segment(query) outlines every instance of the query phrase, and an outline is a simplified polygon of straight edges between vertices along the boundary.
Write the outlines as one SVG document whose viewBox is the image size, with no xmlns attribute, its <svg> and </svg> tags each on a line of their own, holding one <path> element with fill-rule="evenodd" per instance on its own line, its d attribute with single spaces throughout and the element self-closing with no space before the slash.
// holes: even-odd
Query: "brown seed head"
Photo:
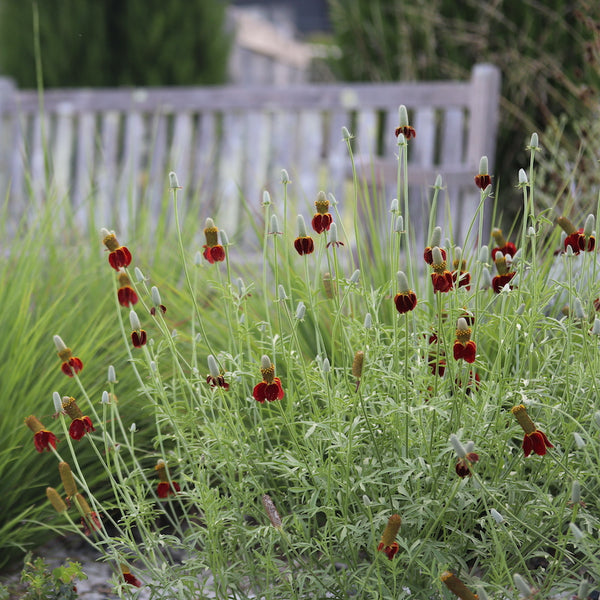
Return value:
<svg viewBox="0 0 600 600">
<path fill-rule="evenodd" d="M 392 545 L 394 542 L 401 525 L 401 518 L 399 514 L 394 514 L 388 518 L 388 522 L 385 528 L 381 538 L 381 543 L 385 547 Z"/>
<path fill-rule="evenodd" d="M 59 357 L 62 362 L 66 362 L 72 357 L 72 353 L 71 349 L 67 347 L 63 349 L 58 352 L 57 353 Z"/>
<path fill-rule="evenodd" d="M 282 521 L 280 516 L 272 500 L 268 494 L 262 495 L 262 502 L 265 510 L 273 527 L 278 528 L 282 528 Z"/>
<path fill-rule="evenodd" d="M 121 287 L 131 286 L 131 281 L 129 277 L 125 271 L 121 270 L 118 275 L 118 280 L 120 288 Z"/>
<path fill-rule="evenodd" d="M 321 198 L 316 200 L 315 202 L 315 206 L 318 214 L 327 214 L 329 211 L 330 202 L 326 199 Z"/>
<path fill-rule="evenodd" d="M 25 419 L 25 423 L 31 430 L 35 434 L 40 431 L 44 430 L 44 426 L 34 415 L 30 415 Z"/>
<path fill-rule="evenodd" d="M 204 232 L 206 239 L 206 245 L 210 247 L 214 247 L 214 246 L 218 245 L 218 229 L 215 225 L 211 227 L 205 227 Z"/>
<path fill-rule="evenodd" d="M 118 248 L 119 248 L 119 243 L 115 235 L 111 233 L 108 234 L 108 235 L 104 237 L 103 242 L 107 249 L 112 252 Z"/>
<path fill-rule="evenodd" d="M 273 364 L 271 364 L 270 367 L 262 368 L 260 369 L 263 380 L 264 381 L 268 384 L 270 384 L 273 382 L 275 373 L 275 368 Z"/>
<path fill-rule="evenodd" d="M 571 221 L 567 218 L 563 216 L 557 217 L 557 224 L 564 230 L 567 235 L 571 235 L 571 234 L 576 232 L 577 230 Z"/>
<path fill-rule="evenodd" d="M 502 247 L 506 245 L 506 240 L 504 237 L 502 230 L 498 228 L 496 228 L 492 230 L 491 234 L 495 241 L 498 246 Z"/>
<path fill-rule="evenodd" d="M 447 586 L 449 590 L 462 600 L 477 600 L 477 595 L 473 594 L 459 578 L 449 571 L 445 571 L 440 577 L 441 581 Z"/>
<path fill-rule="evenodd" d="M 77 494 L 77 487 L 69 464 L 63 461 L 64 462 L 59 462 L 59 471 L 62 483 L 67 497 L 70 498 Z"/>
<path fill-rule="evenodd" d="M 81 410 L 73 397 L 64 397 L 62 400 L 62 405 L 63 409 L 71 419 L 75 419 L 80 418 L 84 416 Z"/>
<path fill-rule="evenodd" d="M 46 492 L 47 497 L 50 502 L 57 512 L 60 513 L 67 511 L 67 506 L 60 496 L 56 489 L 51 487 L 47 487 Z"/>
<path fill-rule="evenodd" d="M 524 405 L 521 404 L 513 407 L 511 411 L 523 429 L 526 435 L 533 433 L 536 429 L 535 425 L 531 418 L 530 418 Z"/>
<path fill-rule="evenodd" d="M 355 378 L 359 380 L 362 374 L 364 360 L 364 351 L 357 351 L 354 356 L 352 367 L 352 373 Z"/>
</svg>

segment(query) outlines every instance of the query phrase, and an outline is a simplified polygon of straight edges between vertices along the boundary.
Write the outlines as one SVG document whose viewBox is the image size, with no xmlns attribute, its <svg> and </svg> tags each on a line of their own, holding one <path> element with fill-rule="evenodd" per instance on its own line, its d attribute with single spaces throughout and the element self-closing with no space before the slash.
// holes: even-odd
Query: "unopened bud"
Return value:
<svg viewBox="0 0 600 600">
<path fill-rule="evenodd" d="M 135 267 L 134 269 L 134 273 L 137 283 L 141 283 L 145 281 L 145 277 L 143 273 L 139 267 Z"/>
<path fill-rule="evenodd" d="M 328 358 L 325 358 L 322 363 L 322 370 L 325 374 L 329 373 L 331 369 L 330 362 Z"/>
<path fill-rule="evenodd" d="M 269 192 L 266 189 L 264 192 L 263 190 L 262 202 L 262 206 L 265 207 L 271 205 L 271 200 Z"/>
<path fill-rule="evenodd" d="M 395 221 L 394 230 L 395 233 L 403 233 L 404 231 L 404 224 L 403 215 L 398 215 Z"/>
<path fill-rule="evenodd" d="M 573 304 L 573 308 L 574 314 L 576 318 L 581 320 L 585 319 L 585 312 L 581 301 L 579 298 L 575 298 Z"/>
<path fill-rule="evenodd" d="M 489 167 L 488 164 L 488 157 L 484 155 L 480 159 L 479 165 L 479 169 L 478 173 L 482 175 L 488 174 Z"/>
<path fill-rule="evenodd" d="M 281 301 L 285 300 L 288 298 L 284 287 L 282 284 L 279 284 L 278 287 L 278 299 Z"/>
<path fill-rule="evenodd" d="M 478 259 L 480 263 L 487 264 L 489 260 L 490 256 L 489 249 L 487 245 L 483 245 L 480 249 Z"/>
<path fill-rule="evenodd" d="M 354 137 L 352 135 L 346 127 L 342 127 L 342 137 L 344 141 L 348 141 Z"/>
<path fill-rule="evenodd" d="M 467 454 L 466 450 L 459 439 L 455 434 L 451 434 L 450 438 L 450 442 L 454 450 L 459 458 L 464 458 Z"/>
<path fill-rule="evenodd" d="M 595 317 L 591 332 L 591 334 L 596 336 L 600 336 L 600 319 L 597 317 Z"/>
<path fill-rule="evenodd" d="M 219 233 L 221 240 L 221 245 L 226 247 L 229 246 L 229 240 L 226 231 L 221 229 L 220 231 L 219 229 Z"/>
<path fill-rule="evenodd" d="M 529 225 L 527 232 L 528 237 L 533 238 L 537 237 L 536 236 L 536 233 L 534 227 L 530 226 Z"/>
<path fill-rule="evenodd" d="M 135 331 L 137 330 L 141 330 L 141 324 L 139 320 L 139 318 L 137 314 L 134 310 L 131 310 L 129 315 L 130 321 L 131 329 Z"/>
<path fill-rule="evenodd" d="M 402 104 L 402 105 L 399 106 L 399 126 L 402 127 L 409 126 L 408 114 L 407 111 L 406 106 Z"/>
<path fill-rule="evenodd" d="M 328 245 L 330 244 L 334 246 L 338 245 L 338 237 L 337 226 L 335 222 L 332 222 L 330 226 L 328 237 Z"/>
<path fill-rule="evenodd" d="M 109 394 L 105 389 L 102 393 L 101 399 L 101 403 L 104 404 L 110 404 L 110 398 Z"/>
<path fill-rule="evenodd" d="M 202 265 L 203 263 L 202 258 L 202 253 L 199 251 L 198 250 L 195 254 L 194 259 L 194 265 L 197 266 L 197 267 Z"/>
<path fill-rule="evenodd" d="M 372 318 L 371 313 L 366 313 L 364 321 L 364 328 L 366 329 L 370 329 L 372 326 Z"/>
<path fill-rule="evenodd" d="M 496 509 L 492 508 L 490 510 L 490 514 L 495 521 L 496 523 L 500 524 L 504 522 L 504 518 Z"/>
<path fill-rule="evenodd" d="M 305 220 L 303 216 L 298 214 L 297 219 L 297 223 L 298 233 L 299 237 L 305 237 L 308 235 Z"/>
<path fill-rule="evenodd" d="M 60 414 L 62 411 L 62 399 L 59 393 L 55 391 L 54 393 L 53 391 L 53 402 L 55 410 L 56 415 Z"/>
<path fill-rule="evenodd" d="M 588 237 L 592 236 L 594 231 L 595 225 L 595 218 L 593 214 L 589 214 L 586 219 L 584 225 L 583 232 L 586 237 Z"/>
<path fill-rule="evenodd" d="M 355 284 L 359 281 L 360 275 L 360 270 L 358 269 L 356 269 L 352 274 L 349 280 L 350 285 L 351 284 Z"/>
<path fill-rule="evenodd" d="M 443 179 L 441 174 L 438 174 L 436 177 L 434 184 L 434 188 L 439 190 L 440 189 L 443 187 Z"/>
<path fill-rule="evenodd" d="M 492 277 L 489 270 L 485 267 L 484 267 L 481 272 L 481 280 L 480 286 L 481 284 L 481 290 L 490 288 L 492 285 Z"/>
<path fill-rule="evenodd" d="M 289 175 L 286 169 L 282 169 L 281 172 L 281 183 L 285 185 L 291 183 L 291 181 L 289 177 Z"/>
<path fill-rule="evenodd" d="M 522 186 L 527 184 L 528 182 L 528 178 L 526 173 L 524 169 L 519 169 L 518 174 L 518 178 L 519 186 Z"/>
<path fill-rule="evenodd" d="M 212 354 L 209 354 L 207 358 L 207 362 L 210 375 L 215 378 L 220 376 L 220 370 L 218 366 L 218 364 L 215 358 Z"/>
<path fill-rule="evenodd" d="M 295 318 L 300 321 L 304 319 L 306 312 L 306 308 L 305 304 L 301 301 L 300 301 L 297 306 L 296 312 L 295 314 Z"/>
<path fill-rule="evenodd" d="M 133 422 L 130 427 L 129 430 L 131 433 L 135 433 L 137 431 L 137 427 L 135 422 Z"/>
<path fill-rule="evenodd" d="M 438 248 L 441 244 L 441 240 L 442 232 L 441 227 L 437 226 L 433 229 L 431 237 L 430 245 L 432 248 L 437 246 Z"/>
<path fill-rule="evenodd" d="M 161 297 L 158 289 L 156 286 L 152 286 L 151 291 L 151 295 L 152 301 L 155 306 L 160 306 L 162 303 Z"/>
<path fill-rule="evenodd" d="M 279 233 L 280 232 L 278 219 L 276 214 L 272 214 L 274 215 L 271 215 L 270 225 L 271 223 L 270 233 L 275 234 Z"/>
<path fill-rule="evenodd" d="M 533 150 L 537 150 L 539 149 L 539 145 L 538 134 L 534 132 L 531 136 L 530 141 L 530 148 Z"/>
<path fill-rule="evenodd" d="M 399 211 L 399 203 L 397 198 L 393 198 L 390 205 L 390 211 L 393 215 L 394 214 Z"/>
<path fill-rule="evenodd" d="M 116 374 L 115 369 L 113 365 L 109 365 L 107 379 L 109 383 L 117 383 Z"/>
<path fill-rule="evenodd" d="M 169 185 L 170 189 L 181 189 L 181 187 L 179 184 L 177 176 L 175 172 L 170 172 L 169 175 Z"/>
<path fill-rule="evenodd" d="M 585 447 L 586 443 L 584 439 L 582 437 L 578 432 L 573 432 L 573 437 L 576 445 L 578 449 Z"/>
<path fill-rule="evenodd" d="M 571 493 L 571 503 L 575 504 L 579 504 L 581 501 L 581 490 L 579 481 L 575 480 L 572 482 Z"/>
</svg>

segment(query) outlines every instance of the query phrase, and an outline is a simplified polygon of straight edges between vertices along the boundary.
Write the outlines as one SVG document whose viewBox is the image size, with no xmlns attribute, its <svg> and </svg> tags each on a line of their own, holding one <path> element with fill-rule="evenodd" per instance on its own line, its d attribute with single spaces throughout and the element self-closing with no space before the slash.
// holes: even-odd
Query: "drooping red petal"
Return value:
<svg viewBox="0 0 600 600">
<path fill-rule="evenodd" d="M 147 340 L 147 336 L 146 331 L 142 329 L 143 330 L 136 330 L 131 333 L 131 337 L 132 341 L 134 347 L 139 348 L 146 344 Z"/>
<path fill-rule="evenodd" d="M 496 254 L 500 253 L 503 255 L 509 254 L 512 258 L 516 254 L 517 250 L 515 244 L 511 242 L 507 242 L 504 246 L 495 248 L 491 252 L 491 256 L 493 261 L 495 260 Z"/>
<path fill-rule="evenodd" d="M 432 249 L 431 247 L 427 247 L 424 251 L 423 257 L 424 259 L 427 264 L 431 265 L 433 264 Z M 447 257 L 447 254 L 445 250 L 446 249 L 440 248 L 440 252 L 443 260 L 446 261 Z"/>
<path fill-rule="evenodd" d="M 253 391 L 253 395 L 254 399 L 263 404 L 266 400 L 265 389 L 268 384 L 264 381 L 262 381 L 254 387 Z"/>
<path fill-rule="evenodd" d="M 312 223 L 313 228 L 316 233 L 321 234 L 322 232 L 330 229 L 331 224 L 333 221 L 332 215 L 329 213 L 322 214 L 318 213 L 313 216 Z"/>
<path fill-rule="evenodd" d="M 87 536 L 91 535 L 91 531 L 101 531 L 101 522 L 96 512 L 91 512 L 85 516 L 81 518 L 81 522 L 83 527 L 84 533 Z"/>
<path fill-rule="evenodd" d="M 110 252 L 108 257 L 109 263 L 117 272 L 120 268 L 124 268 L 130 265 L 132 258 L 131 254 L 127 247 L 121 246 Z"/>
<path fill-rule="evenodd" d="M 471 363 L 475 362 L 476 356 L 476 346 L 475 341 L 469 340 L 464 348 L 463 354 L 463 358 L 467 363 Z"/>
<path fill-rule="evenodd" d="M 546 448 L 553 448 L 553 446 L 548 440 L 546 436 L 541 430 L 536 430 L 532 433 L 525 436 L 529 438 L 532 448 L 535 453 L 541 456 L 546 455 Z"/>
<path fill-rule="evenodd" d="M 467 272 L 463 271 L 453 271 L 452 274 L 453 282 L 459 286 L 457 287 L 466 287 L 467 290 L 470 290 L 471 275 Z"/>
<path fill-rule="evenodd" d="M 377 548 L 379 552 L 380 551 L 384 552 L 387 556 L 389 560 L 392 560 L 396 554 L 399 550 L 399 545 L 396 541 L 389 545 L 385 546 L 381 541 Z"/>
<path fill-rule="evenodd" d="M 45 450 L 51 451 L 51 447 L 56 448 L 57 439 L 54 433 L 47 430 L 41 430 L 34 434 L 34 444 L 37 451 L 41 453 Z"/>
<path fill-rule="evenodd" d="M 210 250 L 210 252 L 212 259 L 211 263 L 212 262 L 220 262 L 225 260 L 225 251 L 222 245 L 215 245 L 217 246 L 213 246 Z"/>
<path fill-rule="evenodd" d="M 69 434 L 72 439 L 79 440 L 88 432 L 96 431 L 89 416 L 84 416 L 72 420 L 69 430 Z"/>
<path fill-rule="evenodd" d="M 180 487 L 177 482 L 173 481 L 172 485 L 168 482 L 159 482 L 157 489 L 157 494 L 159 498 L 166 498 L 170 495 L 173 495 L 180 491 Z"/>
<path fill-rule="evenodd" d="M 444 293 L 449 291 L 453 286 L 453 281 L 451 273 L 449 271 L 445 271 L 442 273 L 431 273 L 432 283 L 434 288 L 434 292 L 439 292 Z"/>
<path fill-rule="evenodd" d="M 499 294 L 502 290 L 512 279 L 515 275 L 515 271 L 511 273 L 509 273 L 502 275 L 498 275 L 492 278 L 492 287 L 495 293 Z M 512 286 L 509 287 L 512 289 Z"/>
<path fill-rule="evenodd" d="M 129 572 L 124 572 L 123 575 L 124 580 L 126 583 L 136 587 L 141 587 L 141 582 L 134 576 Z"/>
<path fill-rule="evenodd" d="M 304 236 L 294 239 L 294 246 L 299 255 L 311 254 L 314 250 L 314 243 L 313 239 L 309 236 Z"/>
<path fill-rule="evenodd" d="M 415 293 L 411 291 L 407 292 L 401 292 L 396 295 L 394 299 L 395 304 L 397 311 L 401 314 L 411 311 L 416 307 L 417 303 L 417 298 Z"/>
<path fill-rule="evenodd" d="M 135 291 L 130 286 L 126 286 L 119 289 L 117 293 L 118 297 L 119 304 L 125 307 L 135 305 L 138 301 L 138 297 Z"/>
<path fill-rule="evenodd" d="M 213 257 L 212 259 L 211 249 L 208 245 L 204 245 L 203 257 L 211 264 L 215 263 Z"/>
<path fill-rule="evenodd" d="M 533 445 L 532 441 L 529 436 L 526 434 L 524 435 L 522 447 L 524 452 L 524 457 L 528 457 L 533 449 Z"/>
<path fill-rule="evenodd" d="M 491 178 L 489 174 L 479 174 L 474 177 L 474 179 L 476 186 L 482 190 L 485 190 L 490 184 L 491 186 Z"/>
</svg>

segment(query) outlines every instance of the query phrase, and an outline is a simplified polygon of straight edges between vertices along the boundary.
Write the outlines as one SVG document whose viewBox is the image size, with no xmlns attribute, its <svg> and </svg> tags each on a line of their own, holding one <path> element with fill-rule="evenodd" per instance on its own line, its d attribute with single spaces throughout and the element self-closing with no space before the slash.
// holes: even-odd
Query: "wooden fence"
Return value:
<svg viewBox="0 0 600 600">
<path fill-rule="evenodd" d="M 439 172 L 444 177 L 454 218 L 468 219 L 476 205 L 463 205 L 465 192 L 478 194 L 472 183 L 481 155 L 487 155 L 493 169 L 498 110 L 500 78 L 498 69 L 490 65 L 476 65 L 469 81 L 363 84 L 305 84 L 285 87 L 235 86 L 193 88 L 121 89 L 71 89 L 47 91 L 43 97 L 43 111 L 36 91 L 17 90 L 10 80 L 0 79 L 0 191 L 9 190 L 11 219 L 19 219 L 26 210 L 34 212 L 51 195 L 68 198 L 69 209 L 79 227 L 85 228 L 92 213 L 98 223 L 116 230 L 123 238 L 135 228 L 136 215 L 141 209 L 161 211 L 168 186 L 168 171 L 175 171 L 183 188 L 184 202 L 202 218 L 213 215 L 232 240 L 244 225 L 242 198 L 258 211 L 263 190 L 279 191 L 280 169 L 287 168 L 294 183 L 290 191 L 299 199 L 308 215 L 319 188 L 333 193 L 342 203 L 347 193 L 350 161 L 341 131 L 344 125 L 354 134 L 354 149 L 365 177 L 375 176 L 381 184 L 395 190 L 397 142 L 393 132 L 398 123 L 398 105 L 405 104 L 417 133 L 409 148 L 409 181 L 421 190 L 415 211 Z M 395 192 L 389 191 L 385 199 L 388 204 Z"/>
</svg>

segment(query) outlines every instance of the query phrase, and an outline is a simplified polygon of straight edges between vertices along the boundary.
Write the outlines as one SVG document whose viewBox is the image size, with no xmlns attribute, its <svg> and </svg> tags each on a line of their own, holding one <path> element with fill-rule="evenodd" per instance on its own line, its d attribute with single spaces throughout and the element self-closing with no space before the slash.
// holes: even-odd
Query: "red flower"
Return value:
<svg viewBox="0 0 600 600">
<path fill-rule="evenodd" d="M 206 225 L 204 232 L 206 240 L 206 244 L 203 246 L 204 250 L 203 255 L 206 260 L 211 264 L 217 262 L 221 262 L 225 260 L 225 251 L 222 245 L 219 244 L 218 237 L 218 228 L 214 225 L 214 221 L 209 218 L 206 221 Z"/>
<path fill-rule="evenodd" d="M 269 401 L 280 400 L 284 397 L 284 391 L 282 387 L 280 379 L 278 377 L 274 377 L 270 383 L 263 381 L 256 385 L 253 390 L 253 397 L 259 402 L 263 404 L 265 400 Z"/>
<path fill-rule="evenodd" d="M 498 294 L 503 290 L 504 286 L 508 284 L 516 274 L 515 272 L 510 272 L 512 273 L 507 273 L 502 275 L 498 275 L 492 278 L 492 287 L 494 292 Z M 509 286 L 511 290 L 514 287 Z"/>
<path fill-rule="evenodd" d="M 81 360 L 77 357 L 71 357 L 69 360 L 62 363 L 61 368 L 62 372 L 66 374 L 67 376 L 72 377 L 83 369 L 83 364 Z"/>
<path fill-rule="evenodd" d="M 458 458 L 455 468 L 456 472 L 459 477 L 464 478 L 471 475 L 470 466 L 475 463 L 479 460 L 479 455 L 473 452 L 469 452 L 463 458 Z"/>
<path fill-rule="evenodd" d="M 261 373 L 263 380 L 253 388 L 253 398 L 262 404 L 266 400 L 270 402 L 276 400 L 281 400 L 284 396 L 284 391 L 279 378 L 274 376 L 275 370 L 274 366 L 266 355 L 261 358 Z"/>
<path fill-rule="evenodd" d="M 490 184 L 491 186 L 491 178 L 489 174 L 479 174 L 474 177 L 474 179 L 476 186 L 482 190 L 485 190 Z"/>
<path fill-rule="evenodd" d="M 476 344 L 471 340 L 464 345 L 457 340 L 454 344 L 453 351 L 454 356 L 455 360 L 464 359 L 468 363 L 474 363 L 476 356 Z"/>
<path fill-rule="evenodd" d="M 403 314 L 413 310 L 417 304 L 417 298 L 415 293 L 411 290 L 405 292 L 400 292 L 395 295 L 394 301 L 397 311 L 401 314 Z"/>
<path fill-rule="evenodd" d="M 135 305 L 138 301 L 138 297 L 131 284 L 129 277 L 125 271 L 121 270 L 118 276 L 119 288 L 117 292 L 118 300 L 119 304 L 125 307 Z"/>
<path fill-rule="evenodd" d="M 324 231 L 329 230 L 333 220 L 332 216 L 329 212 L 329 206 L 330 204 L 326 197 L 324 192 L 319 192 L 317 200 L 315 202 L 315 206 L 318 212 L 313 216 L 312 223 L 312 227 L 317 234 L 320 234 Z"/>
<path fill-rule="evenodd" d="M 86 433 L 96 431 L 89 416 L 84 415 L 73 397 L 64 397 L 62 403 L 62 408 L 72 420 L 69 430 L 69 434 L 72 439 L 80 440 Z"/>
<path fill-rule="evenodd" d="M 593 217 L 591 214 L 586 222 L 586 227 L 590 235 L 586 235 L 583 228 L 576 229 L 574 225 L 566 217 L 562 216 L 557 219 L 558 224 L 567 235 L 564 241 L 564 250 L 566 251 L 570 246 L 574 254 L 578 254 L 582 251 L 592 252 L 595 248 L 595 237 L 590 233 L 593 229 Z M 591 219 L 591 223 L 589 223 L 589 219 Z"/>
<path fill-rule="evenodd" d="M 401 525 L 401 517 L 397 514 L 390 516 L 390 517 L 382 535 L 381 540 L 378 546 L 377 550 L 385 553 L 390 561 L 391 561 L 399 550 L 399 546 L 395 539 Z"/>
<path fill-rule="evenodd" d="M 42 423 L 32 414 L 25 419 L 25 424 L 34 432 L 34 444 L 37 451 L 41 453 L 45 450 L 51 451 L 51 448 L 56 448 L 57 439 L 55 434 L 44 428 Z"/>
<path fill-rule="evenodd" d="M 332 215 L 329 213 L 325 213 L 323 214 L 316 214 L 314 215 L 311 223 L 314 230 L 317 234 L 321 234 L 322 232 L 330 229 L 331 224 L 333 221 Z"/>
<path fill-rule="evenodd" d="M 124 581 L 128 584 L 137 587 L 141 587 L 141 583 L 136 577 L 132 575 L 129 569 L 126 565 L 121 564 L 121 569 Z"/>
<path fill-rule="evenodd" d="M 311 254 L 314 250 L 314 243 L 313 239 L 309 236 L 301 236 L 296 238 L 294 242 L 294 246 L 298 254 L 302 255 Z"/>
<path fill-rule="evenodd" d="M 432 247 L 428 247 L 426 248 L 425 248 L 423 256 L 426 263 L 430 265 L 434 264 L 433 263 L 432 251 Z M 447 258 L 447 256 L 446 251 L 442 248 L 440 248 L 441 255 L 444 262 Z"/>
<path fill-rule="evenodd" d="M 529 416 L 524 405 L 517 405 L 512 408 L 511 411 L 523 429 L 525 433 L 522 445 L 525 457 L 527 457 L 533 452 L 541 456 L 546 455 L 546 448 L 553 448 L 553 446 L 549 441 L 544 433 L 536 428 L 535 425 Z"/>
<path fill-rule="evenodd" d="M 160 498 L 166 498 L 170 495 L 174 495 L 180 491 L 180 486 L 176 481 L 170 480 L 165 461 L 159 459 L 154 469 L 157 471 L 160 481 L 157 487 L 157 496 Z"/>
<path fill-rule="evenodd" d="M 126 287 L 119 288 L 117 293 L 118 299 L 119 304 L 125 307 L 129 306 L 134 305 L 138 302 L 138 297 L 134 289 L 129 286 L 124 286 Z"/>
<path fill-rule="evenodd" d="M 453 278 L 451 272 L 447 270 L 443 270 L 442 272 L 435 272 L 431 274 L 432 281 L 434 292 L 438 292 L 445 293 L 449 291 L 453 288 Z"/>
<path fill-rule="evenodd" d="M 83 363 L 78 357 L 74 357 L 70 348 L 66 346 L 60 336 L 56 335 L 54 337 L 54 342 L 57 349 L 57 354 L 62 362 L 61 367 L 62 372 L 67 376 L 72 377 L 83 369 Z"/>
<path fill-rule="evenodd" d="M 133 347 L 140 348 L 146 344 L 147 340 L 147 334 L 145 330 L 141 329 L 132 331 L 131 336 Z"/>
<path fill-rule="evenodd" d="M 462 270 L 461 271 L 455 270 L 452 274 L 453 283 L 459 287 L 466 287 L 467 290 L 470 290 L 471 275 L 467 272 Z"/>
<path fill-rule="evenodd" d="M 111 233 L 104 229 L 103 232 L 105 234 L 103 242 L 109 251 L 108 261 L 112 268 L 118 271 L 122 268 L 128 267 L 130 265 L 132 258 L 131 254 L 127 247 L 123 246 L 120 246 L 114 233 Z"/>
<path fill-rule="evenodd" d="M 213 376 L 209 374 L 207 377 L 207 383 L 212 387 L 221 387 L 228 391 L 229 385 L 225 380 L 223 375 Z"/>
<path fill-rule="evenodd" d="M 492 249 L 491 254 L 492 260 L 496 261 L 495 260 L 497 254 L 500 253 L 503 255 L 509 254 L 512 258 L 516 254 L 517 250 L 515 244 L 511 242 L 507 242 L 503 234 L 501 229 L 495 228 L 497 229 L 492 230 L 492 235 L 498 247 Z"/>
<path fill-rule="evenodd" d="M 406 125 L 398 127 L 395 130 L 395 136 L 397 137 L 401 134 L 403 134 L 407 141 L 408 140 L 412 138 L 416 138 L 416 132 L 414 128 L 410 126 Z"/>
<path fill-rule="evenodd" d="M 203 253 L 204 258 L 211 264 L 213 264 L 216 262 L 221 262 L 225 260 L 225 251 L 222 245 L 209 246 L 205 245 L 202 247 L 205 249 Z"/>
<path fill-rule="evenodd" d="M 79 440 L 88 432 L 96 431 L 89 416 L 84 416 L 77 418 L 73 419 L 69 428 L 69 434 L 72 439 Z"/>
</svg>

